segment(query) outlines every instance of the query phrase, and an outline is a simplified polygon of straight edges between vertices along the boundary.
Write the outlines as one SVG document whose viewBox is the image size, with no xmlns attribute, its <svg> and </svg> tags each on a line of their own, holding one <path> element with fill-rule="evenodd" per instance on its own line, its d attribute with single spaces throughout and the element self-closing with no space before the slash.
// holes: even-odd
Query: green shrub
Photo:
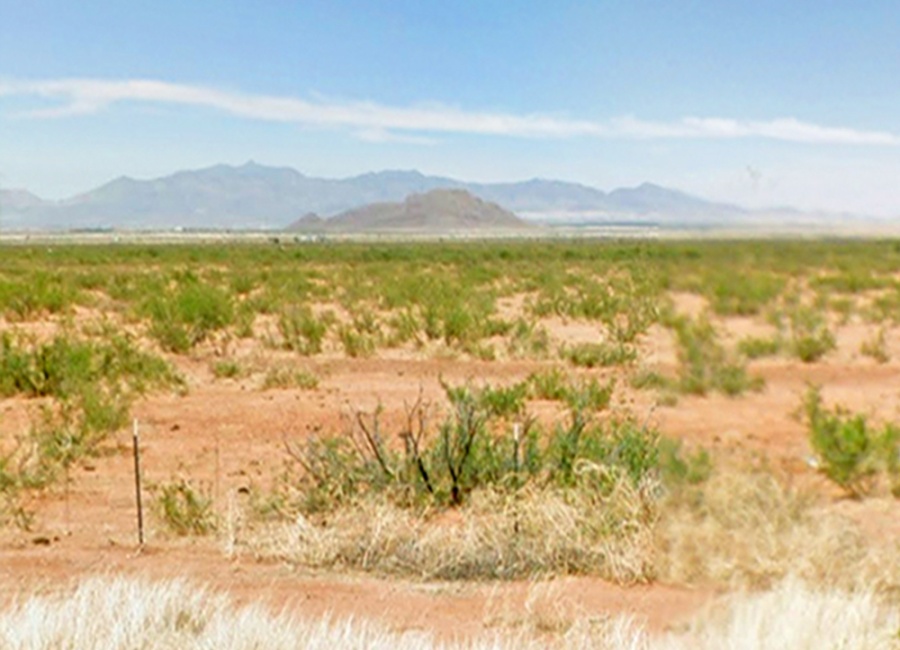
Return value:
<svg viewBox="0 0 900 650">
<path fill-rule="evenodd" d="M 537 326 L 533 323 L 520 318 L 513 323 L 510 334 L 510 338 L 507 347 L 511 356 L 519 358 L 543 358 L 548 354 L 550 344 L 549 336 L 545 328 Z"/>
<path fill-rule="evenodd" d="M 225 360 L 219 360 L 212 364 L 211 370 L 215 378 L 220 379 L 233 379 L 241 377 L 244 371 L 240 364 L 236 360 L 227 359 Z"/>
<path fill-rule="evenodd" d="M 0 311 L 8 320 L 23 321 L 49 314 L 64 313 L 78 298 L 77 291 L 60 275 L 38 271 L 33 273 L 27 280 L 13 282 L 0 280 Z"/>
<path fill-rule="evenodd" d="M 678 384 L 679 389 L 684 393 L 702 395 L 715 390 L 730 396 L 736 396 L 748 390 L 761 388 L 761 380 L 749 376 L 744 365 L 737 359 L 728 354 L 718 341 L 718 337 L 711 323 L 705 319 L 694 321 L 687 319 L 679 319 L 675 324 L 680 364 Z"/>
<path fill-rule="evenodd" d="M 306 355 L 313 355 L 321 352 L 324 338 L 328 330 L 328 318 L 317 318 L 307 306 L 293 306 L 280 311 L 278 321 L 278 328 L 282 338 L 282 343 L 285 348 Z"/>
<path fill-rule="evenodd" d="M 729 274 L 727 278 L 722 278 L 713 285 L 710 298 L 712 309 L 716 314 L 725 315 L 737 315 L 746 316 L 759 314 L 768 304 L 780 294 L 784 287 L 784 280 L 771 274 L 741 272 L 737 274 Z"/>
<path fill-rule="evenodd" d="M 120 386 L 141 394 L 150 388 L 174 385 L 180 381 L 169 365 L 162 359 L 137 349 L 128 337 L 117 334 L 108 334 L 103 342 L 98 343 L 81 340 L 62 334 L 45 343 L 28 345 L 5 331 L 0 337 L 0 395 L 8 396 L 20 394 L 30 397 L 43 397 L 70 398 L 101 384 L 108 386 Z"/>
<path fill-rule="evenodd" d="M 588 368 L 617 366 L 631 363 L 637 359 L 637 351 L 630 345 L 616 341 L 608 341 L 601 343 L 583 343 L 564 348 L 561 352 L 562 356 L 576 366 Z"/>
<path fill-rule="evenodd" d="M 158 486 L 159 492 L 157 499 L 157 510 L 164 524 L 179 536 L 207 534 L 215 530 L 216 524 L 212 501 L 210 497 L 196 488 L 188 481 L 182 479 Z"/>
<path fill-rule="evenodd" d="M 398 432 L 399 444 L 391 445 L 382 430 L 379 408 L 372 413 L 354 413 L 344 434 L 309 439 L 301 446 L 288 447 L 292 455 L 305 470 L 300 482 L 301 508 L 309 512 L 329 510 L 370 493 L 384 494 L 391 502 L 404 507 L 459 506 L 477 489 L 517 490 L 534 481 L 566 488 L 577 486 L 592 490 L 610 490 L 624 479 L 636 486 L 648 475 L 655 475 L 659 468 L 658 433 L 627 418 L 613 419 L 601 425 L 593 421 L 593 413 L 607 405 L 612 387 L 593 381 L 568 389 L 569 421 L 544 435 L 522 410 L 525 382 L 501 389 L 444 385 L 449 407 L 445 418 L 432 428 L 430 407 L 420 400 L 408 411 L 407 425 Z M 519 422 L 511 427 L 508 418 L 515 416 Z"/>
<path fill-rule="evenodd" d="M 833 334 L 828 327 L 824 314 L 810 307 L 796 305 L 788 314 L 791 335 L 790 340 L 791 351 L 796 357 L 805 363 L 811 363 L 819 360 L 826 354 L 836 348 L 836 342 Z"/>
<path fill-rule="evenodd" d="M 569 380 L 568 376 L 562 369 L 554 367 L 548 370 L 535 372 L 530 375 L 527 380 L 529 384 L 532 398 L 553 401 L 562 401 L 566 398 L 569 388 Z"/>
<path fill-rule="evenodd" d="M 357 316 L 351 324 L 343 325 L 339 328 L 339 338 L 347 356 L 352 358 L 365 357 L 371 356 L 377 348 L 380 337 L 380 327 L 374 317 L 368 316 Z"/>
<path fill-rule="evenodd" d="M 749 359 L 756 359 L 774 356 L 778 354 L 782 346 L 781 338 L 775 337 L 764 338 L 758 337 L 746 337 L 738 342 L 738 351 Z"/>
<path fill-rule="evenodd" d="M 166 350 L 177 353 L 184 353 L 205 340 L 212 334 L 229 326 L 234 322 L 235 310 L 231 296 L 224 290 L 214 285 L 205 284 L 195 279 L 187 278 L 173 290 L 169 290 L 150 298 L 143 309 L 150 319 L 149 333 Z"/>
<path fill-rule="evenodd" d="M 711 476 L 713 468 L 711 457 L 706 449 L 701 448 L 693 453 L 684 454 L 681 440 L 662 437 L 659 442 L 660 469 L 664 484 L 674 488 L 684 484 L 691 485 L 696 485 L 704 482 Z"/>
<path fill-rule="evenodd" d="M 477 397 L 480 406 L 484 408 L 489 417 L 510 418 L 523 415 L 525 410 L 526 403 L 525 401 L 528 395 L 528 382 L 521 382 L 505 387 L 498 387 L 494 388 L 488 385 L 477 391 Z"/>
<path fill-rule="evenodd" d="M 888 351 L 886 341 L 885 330 L 883 327 L 879 329 L 878 333 L 875 337 L 865 341 L 861 344 L 860 351 L 863 355 L 867 356 L 882 364 L 887 363 L 890 359 L 890 355 Z"/>
<path fill-rule="evenodd" d="M 823 473 L 851 495 L 858 498 L 869 492 L 876 474 L 885 472 L 896 488 L 899 470 L 898 457 L 900 438 L 900 429 L 888 423 L 880 432 L 872 428 L 863 415 L 850 413 L 840 407 L 830 410 L 823 409 L 820 390 L 811 386 L 806 395 L 804 405 L 809 428 L 810 442 L 819 459 Z"/>
<path fill-rule="evenodd" d="M 264 378 L 262 388 L 265 390 L 276 388 L 284 389 L 289 388 L 299 388 L 305 390 L 312 390 L 318 387 L 319 379 L 311 372 L 289 366 L 277 366 L 268 370 Z"/>
<path fill-rule="evenodd" d="M 571 408 L 592 411 L 599 411 L 607 408 L 610 402 L 615 384 L 613 379 L 602 385 L 597 378 L 583 379 L 572 379 L 558 367 L 547 371 L 532 373 L 526 381 L 530 393 L 534 398 L 564 402 Z"/>
</svg>

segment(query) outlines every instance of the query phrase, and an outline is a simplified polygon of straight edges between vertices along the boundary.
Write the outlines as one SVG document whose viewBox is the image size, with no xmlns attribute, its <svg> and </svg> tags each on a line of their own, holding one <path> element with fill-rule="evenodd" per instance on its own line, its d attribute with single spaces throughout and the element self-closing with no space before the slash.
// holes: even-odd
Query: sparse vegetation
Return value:
<svg viewBox="0 0 900 650">
<path fill-rule="evenodd" d="M 900 493 L 897 428 L 837 407 L 826 408 L 818 392 L 810 392 L 804 405 L 809 437 L 820 471 L 847 495 L 868 502 L 836 501 L 838 490 L 798 491 L 779 478 L 780 465 L 745 458 L 761 447 L 751 424 L 739 445 L 686 436 L 686 443 L 660 435 L 649 403 L 631 388 L 659 390 L 652 402 L 673 405 L 681 394 L 733 396 L 741 410 L 766 401 L 769 395 L 741 397 L 762 385 L 745 365 L 752 360 L 778 356 L 777 361 L 749 365 L 783 389 L 779 363 L 796 364 L 787 357 L 887 376 L 890 370 L 832 350 L 863 324 L 871 330 L 858 352 L 886 364 L 900 311 L 896 277 L 900 248 L 895 242 L 572 242 L 295 244 L 285 240 L 278 246 L 92 247 L 10 248 L 0 266 L 0 395 L 33 414 L 27 427 L 7 426 L 0 444 L 0 521 L 26 528 L 42 525 L 36 515 L 60 490 L 123 450 L 111 444 L 130 418 L 131 405 L 151 390 L 180 386 L 174 367 L 183 368 L 192 386 L 220 378 L 215 397 L 246 388 L 315 390 L 324 372 L 329 388 L 312 395 L 247 392 L 252 404 L 319 404 L 301 415 L 286 468 L 244 467 L 235 507 L 251 510 L 227 523 L 230 551 L 306 565 L 426 578 L 485 579 L 590 573 L 613 580 L 770 589 L 792 574 L 821 589 L 873 590 L 889 600 L 899 587 L 898 550 L 866 538 L 839 509 L 894 502 L 884 495 Z M 178 535 L 206 534 L 227 527 L 213 513 L 209 490 L 184 477 L 155 487 L 157 521 Z M 396 389 L 362 398 L 390 397 L 384 408 L 348 411 L 342 428 L 317 410 L 342 398 L 345 369 L 372 366 L 398 377 Z M 409 367 L 428 367 L 421 377 L 452 376 L 439 401 L 411 402 Z M 682 411 L 659 411 L 660 426 L 691 426 Z M 705 647 L 709 624 L 700 632 L 684 647 Z"/>
</svg>

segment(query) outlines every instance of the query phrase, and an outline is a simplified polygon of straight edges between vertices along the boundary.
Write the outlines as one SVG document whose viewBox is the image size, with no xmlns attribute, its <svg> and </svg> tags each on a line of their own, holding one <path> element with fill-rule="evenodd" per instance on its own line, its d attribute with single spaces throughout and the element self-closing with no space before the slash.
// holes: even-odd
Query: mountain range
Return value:
<svg viewBox="0 0 900 650">
<path fill-rule="evenodd" d="M 450 178 L 423 175 L 417 171 L 383 171 L 342 179 L 326 179 L 306 176 L 291 168 L 263 166 L 252 161 L 240 166 L 219 165 L 148 180 L 121 177 L 90 191 L 61 201 L 45 201 L 23 190 L 0 190 L 0 226 L 3 230 L 162 229 L 282 229 L 311 213 L 323 219 L 370 204 L 404 201 L 411 194 L 422 194 L 437 189 L 462 189 L 483 200 L 494 203 L 530 221 L 554 224 L 595 224 L 630 222 L 669 225 L 727 225 L 757 219 L 761 214 L 728 204 L 717 203 L 649 183 L 608 192 L 577 183 L 538 179 L 514 183 L 469 183 Z"/>
</svg>

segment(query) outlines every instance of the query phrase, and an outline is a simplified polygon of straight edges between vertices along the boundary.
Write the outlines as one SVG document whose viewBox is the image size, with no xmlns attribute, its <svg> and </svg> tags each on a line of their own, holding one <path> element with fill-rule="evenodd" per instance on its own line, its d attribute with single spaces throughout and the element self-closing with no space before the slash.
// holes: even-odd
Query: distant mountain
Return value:
<svg viewBox="0 0 900 650">
<path fill-rule="evenodd" d="M 348 211 L 325 220 L 313 215 L 306 215 L 287 228 L 292 231 L 344 233 L 408 232 L 439 233 L 527 229 L 533 226 L 496 204 L 477 198 L 467 191 L 459 189 L 435 189 L 423 194 L 412 194 L 402 202 L 389 202 L 375 203 Z"/>
<path fill-rule="evenodd" d="M 43 200 L 31 193 L 25 190 L 14 189 L 12 190 L 0 190 L 0 216 L 4 209 L 13 211 L 16 210 L 29 209 L 44 204 Z"/>
<path fill-rule="evenodd" d="M 251 162 L 238 167 L 220 165 L 149 180 L 121 177 L 91 191 L 59 202 L 47 202 L 25 192 L 0 192 L 0 229 L 81 229 L 104 228 L 135 229 L 281 229 L 305 214 L 314 213 L 326 219 L 361 206 L 402 201 L 411 194 L 424 194 L 436 189 L 459 189 L 534 221 L 549 223 L 603 223 L 623 221 L 653 222 L 726 223 L 747 217 L 747 212 L 735 206 L 713 203 L 677 191 L 650 184 L 608 192 L 576 183 L 537 179 L 516 183 L 479 184 L 421 174 L 416 171 L 384 171 L 343 179 L 310 178 L 288 167 L 268 167 Z"/>
</svg>

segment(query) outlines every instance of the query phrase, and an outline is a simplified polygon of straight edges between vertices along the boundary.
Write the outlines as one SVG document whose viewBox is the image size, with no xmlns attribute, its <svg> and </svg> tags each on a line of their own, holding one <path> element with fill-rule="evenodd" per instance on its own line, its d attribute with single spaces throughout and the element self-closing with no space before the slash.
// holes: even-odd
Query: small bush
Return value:
<svg viewBox="0 0 900 650">
<path fill-rule="evenodd" d="M 521 382 L 505 387 L 494 388 L 487 385 L 478 392 L 479 405 L 485 409 L 489 417 L 510 418 L 523 415 L 525 411 L 526 401 L 528 394 L 528 382 Z"/>
<path fill-rule="evenodd" d="M 321 352 L 324 339 L 328 329 L 328 318 L 317 318 L 308 307 L 298 307 L 294 306 L 285 309 L 279 313 L 278 328 L 282 338 L 282 345 L 287 349 L 306 355 L 317 354 Z"/>
<path fill-rule="evenodd" d="M 160 485 L 157 501 L 158 511 L 163 523 L 179 536 L 207 534 L 215 530 L 216 524 L 211 499 L 191 485 L 188 481 L 182 479 Z"/>
<path fill-rule="evenodd" d="M 144 308 L 151 321 L 149 332 L 160 344 L 166 350 L 177 353 L 184 353 L 205 340 L 213 333 L 229 326 L 234 322 L 235 310 L 230 294 L 215 285 L 205 284 L 196 279 L 188 278 L 175 289 L 150 298 Z"/>
<path fill-rule="evenodd" d="M 784 281 L 776 275 L 745 273 L 731 275 L 717 282 L 712 288 L 711 305 L 714 312 L 720 315 L 734 315 L 747 316 L 759 314 L 768 304 L 780 294 L 784 287 Z"/>
<path fill-rule="evenodd" d="M 214 376 L 218 379 L 233 379 L 241 377 L 244 371 L 240 364 L 234 360 L 218 360 L 212 366 L 212 371 Z"/>
<path fill-rule="evenodd" d="M 553 401 L 562 401 L 566 398 L 569 388 L 569 379 L 567 374 L 560 368 L 553 368 L 549 370 L 534 372 L 528 377 L 528 381 L 531 391 L 532 398 Z"/>
<path fill-rule="evenodd" d="M 762 338 L 758 337 L 747 337 L 738 342 L 738 351 L 749 359 L 757 359 L 767 357 L 776 356 L 782 348 L 782 341 L 777 337 Z"/>
<path fill-rule="evenodd" d="M 871 490 L 873 480 L 879 472 L 884 471 L 895 485 L 900 474 L 899 460 L 900 429 L 888 423 L 880 432 L 872 428 L 863 415 L 850 413 L 840 407 L 827 411 L 822 405 L 821 394 L 817 388 L 811 387 L 806 394 L 804 405 L 809 428 L 810 442 L 820 460 L 823 473 L 854 497 L 861 497 Z"/>
<path fill-rule="evenodd" d="M 561 351 L 562 356 L 576 366 L 588 368 L 617 366 L 631 363 L 637 359 L 637 351 L 630 345 L 615 341 L 599 343 L 584 343 L 565 348 Z"/>
<path fill-rule="evenodd" d="M 264 378 L 262 386 L 263 390 L 276 389 L 299 388 L 305 390 L 312 390 L 318 387 L 319 379 L 311 372 L 289 366 L 277 366 L 268 370 Z"/>
<path fill-rule="evenodd" d="M 513 324 L 508 344 L 508 350 L 511 356 L 518 358 L 542 358 L 547 355 L 550 347 L 549 336 L 545 328 L 537 326 L 533 323 L 520 318 Z"/>
<path fill-rule="evenodd" d="M 797 305 L 788 313 L 788 320 L 790 327 L 790 349 L 793 354 L 804 363 L 810 363 L 818 361 L 836 347 L 836 342 L 833 334 L 827 325 L 824 315 L 811 307 Z"/>
<path fill-rule="evenodd" d="M 729 396 L 737 396 L 748 390 L 758 389 L 762 385 L 761 380 L 749 376 L 744 365 L 737 359 L 728 354 L 718 341 L 718 337 L 711 323 L 705 319 L 694 321 L 687 319 L 680 319 L 674 323 L 679 347 L 678 352 L 680 363 L 678 386 L 681 391 L 690 394 L 703 395 L 715 389 Z"/>
<path fill-rule="evenodd" d="M 885 328 L 880 328 L 877 335 L 873 338 L 865 341 L 861 344 L 860 351 L 862 354 L 873 359 L 877 362 L 882 364 L 887 363 L 890 359 L 890 355 L 887 348 L 885 333 Z"/>
<path fill-rule="evenodd" d="M 339 338 L 347 356 L 352 358 L 369 357 L 374 353 L 377 346 L 377 338 L 372 334 L 354 324 L 355 325 L 344 325 L 339 328 Z"/>
</svg>

